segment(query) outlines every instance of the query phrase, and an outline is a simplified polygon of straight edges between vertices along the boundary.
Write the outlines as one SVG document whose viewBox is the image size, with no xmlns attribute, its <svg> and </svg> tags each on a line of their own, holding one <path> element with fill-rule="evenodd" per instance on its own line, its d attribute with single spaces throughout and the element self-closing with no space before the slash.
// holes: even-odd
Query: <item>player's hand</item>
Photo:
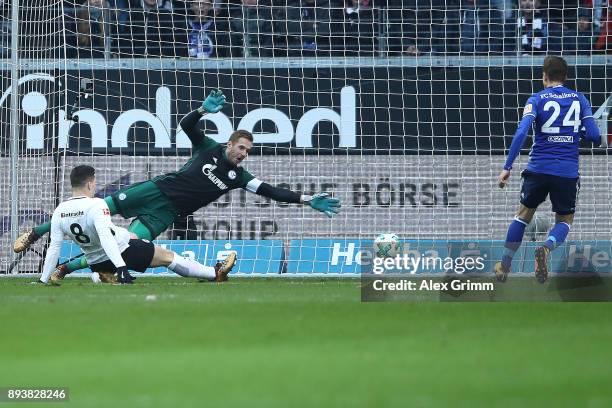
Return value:
<svg viewBox="0 0 612 408">
<path fill-rule="evenodd" d="M 503 189 L 506 185 L 507 184 L 510 177 L 510 170 L 505 170 L 504 168 L 498 177 L 498 182 L 499 188 Z"/>
<path fill-rule="evenodd" d="M 117 282 L 121 284 L 132 284 L 135 279 L 133 276 L 131 276 L 126 266 L 122 266 L 124 267 L 117 268 Z"/>
<path fill-rule="evenodd" d="M 223 107 L 226 101 L 226 98 L 223 93 L 219 90 L 213 90 L 209 95 L 203 102 L 202 105 L 203 109 L 210 113 L 216 113 L 220 111 Z"/>
<path fill-rule="evenodd" d="M 324 213 L 330 218 L 335 214 L 339 212 L 341 205 L 339 199 L 330 197 L 328 193 L 320 193 L 313 196 L 309 203 L 312 208 L 319 211 Z"/>
</svg>

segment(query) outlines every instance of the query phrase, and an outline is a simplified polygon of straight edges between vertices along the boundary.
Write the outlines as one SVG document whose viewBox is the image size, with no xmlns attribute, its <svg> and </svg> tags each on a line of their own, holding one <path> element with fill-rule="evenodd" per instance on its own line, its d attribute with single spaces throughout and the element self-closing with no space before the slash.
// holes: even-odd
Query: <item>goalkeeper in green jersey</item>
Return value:
<svg viewBox="0 0 612 408">
<path fill-rule="evenodd" d="M 201 208 L 206 206 L 231 190 L 239 188 L 281 202 L 306 204 L 330 217 L 339 212 L 340 204 L 338 199 L 329 197 L 325 192 L 312 196 L 297 193 L 287 189 L 275 187 L 256 178 L 239 165 L 248 156 L 253 144 L 253 136 L 249 131 L 239 130 L 232 133 L 227 144 L 223 146 L 206 136 L 202 130 L 197 129 L 196 125 L 204 114 L 220 112 L 225 103 L 225 97 L 221 91 L 216 90 L 211 92 L 198 109 L 186 115 L 179 124 L 192 142 L 192 157 L 179 171 L 162 175 L 148 181 L 131 185 L 105 198 L 107 204 L 112 215 L 119 214 L 125 218 L 134 218 L 128 230 L 141 239 L 153 240 L 172 225 L 177 216 L 186 216 Z M 47 222 L 36 227 L 20 236 L 14 243 L 13 248 L 16 253 L 24 252 L 43 235 L 50 231 L 51 223 Z M 68 273 L 88 266 L 84 256 L 58 267 L 60 276 L 64 276 Z"/>
</svg>

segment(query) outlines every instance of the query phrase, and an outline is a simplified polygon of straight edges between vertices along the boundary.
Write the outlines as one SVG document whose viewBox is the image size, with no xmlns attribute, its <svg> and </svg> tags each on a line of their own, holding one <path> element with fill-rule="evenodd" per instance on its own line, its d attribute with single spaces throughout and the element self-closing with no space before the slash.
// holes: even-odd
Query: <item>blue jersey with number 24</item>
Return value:
<svg viewBox="0 0 612 408">
<path fill-rule="evenodd" d="M 532 95 L 528 100 L 523 111 L 523 117 L 531 115 L 535 118 L 534 125 L 534 140 L 527 169 L 534 172 L 555 175 L 565 177 L 578 177 L 580 131 L 583 120 L 593 116 L 591 106 L 583 94 L 563 86 L 555 86 L 541 91 Z"/>
</svg>

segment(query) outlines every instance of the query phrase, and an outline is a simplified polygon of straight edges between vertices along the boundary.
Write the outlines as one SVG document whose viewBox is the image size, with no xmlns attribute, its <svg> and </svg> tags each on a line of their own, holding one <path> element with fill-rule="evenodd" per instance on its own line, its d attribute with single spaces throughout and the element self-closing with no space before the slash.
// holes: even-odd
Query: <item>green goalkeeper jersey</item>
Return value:
<svg viewBox="0 0 612 408">
<path fill-rule="evenodd" d="M 171 201 L 180 215 L 188 215 L 214 201 L 231 190 L 239 188 L 245 188 L 249 182 L 255 177 L 241 167 L 232 165 L 226 158 L 225 147 L 205 135 L 202 131 L 195 128 L 200 115 L 195 111 L 188 115 L 180 124 L 191 140 L 193 145 L 193 151 L 191 159 L 177 172 L 168 173 L 157 177 L 152 180 L 158 187 Z M 194 118 L 189 118 L 194 114 L 198 116 Z"/>
</svg>

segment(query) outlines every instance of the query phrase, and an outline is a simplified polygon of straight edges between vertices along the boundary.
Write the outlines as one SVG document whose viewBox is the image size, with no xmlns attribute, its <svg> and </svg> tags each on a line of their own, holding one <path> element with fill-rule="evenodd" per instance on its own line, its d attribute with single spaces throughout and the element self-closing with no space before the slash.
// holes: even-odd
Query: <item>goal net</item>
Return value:
<svg viewBox="0 0 612 408">
<path fill-rule="evenodd" d="M 359 273 L 362 263 L 358 251 L 382 232 L 398 234 L 408 250 L 448 250 L 449 243 L 502 245 L 506 229 L 518 206 L 521 170 L 526 167 L 528 146 L 517 161 L 509 187 L 502 192 L 495 185 L 526 99 L 541 88 L 541 64 L 546 53 L 563 54 L 572 68 L 568 85 L 588 95 L 607 141 L 607 107 L 612 90 L 612 63 L 600 34 L 608 19 L 605 7 L 571 8 L 512 9 L 507 1 L 452 5 L 448 2 L 276 0 L 211 1 L 101 0 L 74 1 L 34 0 L 19 6 L 18 57 L 11 60 L 11 8 L 8 0 L 2 5 L 2 98 L 0 106 L 0 271 L 6 271 L 13 260 L 11 243 L 16 234 L 47 220 L 57 204 L 71 195 L 68 176 L 73 165 L 88 164 L 96 167 L 99 196 L 180 168 L 191 156 L 190 142 L 178 124 L 183 116 L 197 107 L 212 89 L 221 89 L 229 101 L 221 113 L 205 116 L 199 124 L 210 137 L 224 144 L 233 130 L 244 129 L 254 132 L 255 146 L 243 167 L 264 182 L 309 194 L 326 192 L 342 200 L 342 213 L 330 219 L 306 206 L 283 204 L 237 189 L 188 217 L 180 217 L 158 239 L 169 248 L 209 264 L 231 248 L 239 251 L 238 273 Z M 570 240 L 609 243 L 612 224 L 609 149 L 584 146 L 581 150 L 582 187 Z M 37 271 L 47 238 L 43 237 L 19 263 L 18 271 Z M 553 219 L 548 203 L 538 213 L 539 232 L 527 236 L 540 241 Z M 19 125 L 11 121 L 11 98 L 16 96 Z M 19 88 L 11 89 L 11 67 L 17 63 Z M 78 248 L 66 246 L 63 259 L 78 255 Z M 129 221 L 115 215 L 114 222 L 127 228 Z M 11 134 L 19 137 L 16 149 Z M 91 85 L 91 94 L 81 91 Z"/>
</svg>

